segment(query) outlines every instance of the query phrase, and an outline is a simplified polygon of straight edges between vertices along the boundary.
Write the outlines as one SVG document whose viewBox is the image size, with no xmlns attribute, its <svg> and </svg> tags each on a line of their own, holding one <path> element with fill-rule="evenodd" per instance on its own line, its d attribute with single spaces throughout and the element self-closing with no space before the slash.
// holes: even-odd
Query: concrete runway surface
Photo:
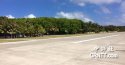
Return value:
<svg viewBox="0 0 125 65">
<path fill-rule="evenodd" d="M 61 38 L 45 39 L 41 39 L 28 41 L 16 42 L 0 43 L 0 65 L 125 65 L 125 32 L 119 32 L 114 33 L 104 33 L 88 35 L 79 36 L 67 37 Z M 90 54 L 91 54 L 93 49 L 98 46 L 104 46 L 107 45 L 114 47 L 114 52 L 111 52 L 117 54 L 118 54 L 118 58 L 91 58 Z"/>
</svg>

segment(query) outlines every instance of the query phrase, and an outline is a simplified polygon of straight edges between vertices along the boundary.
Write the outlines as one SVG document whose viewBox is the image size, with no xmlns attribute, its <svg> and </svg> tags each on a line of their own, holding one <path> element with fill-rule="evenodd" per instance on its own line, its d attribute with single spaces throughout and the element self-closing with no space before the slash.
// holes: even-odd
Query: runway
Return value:
<svg viewBox="0 0 125 65">
<path fill-rule="evenodd" d="M 27 41 L 15 42 L 0 43 L 0 65 L 125 65 L 125 61 L 124 63 L 125 57 L 125 32 L 117 32 L 113 33 L 102 33 L 98 34 L 84 35 L 79 36 L 65 37 L 59 38 L 43 39 L 39 39 Z M 118 58 L 92 58 L 90 55 L 94 49 L 95 47 L 100 46 L 107 46 L 105 45 L 114 47 L 114 52 L 112 53 L 118 54 Z"/>
</svg>

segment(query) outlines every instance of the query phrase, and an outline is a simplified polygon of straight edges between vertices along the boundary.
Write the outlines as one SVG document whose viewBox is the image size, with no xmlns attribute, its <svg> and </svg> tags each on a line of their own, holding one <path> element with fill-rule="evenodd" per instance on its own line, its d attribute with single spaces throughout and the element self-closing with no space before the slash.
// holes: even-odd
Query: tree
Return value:
<svg viewBox="0 0 125 65">
<path fill-rule="evenodd" d="M 0 37 L 4 38 L 8 38 L 12 37 L 10 38 L 14 37 L 12 38 L 19 37 L 27 37 L 40 36 L 45 34 L 49 35 L 47 34 L 51 35 L 56 34 L 72 34 L 83 33 L 92 32 L 97 33 L 107 31 L 107 32 L 110 31 L 125 31 L 125 26 L 116 26 L 110 25 L 106 26 L 102 26 L 96 23 L 90 22 L 92 21 L 88 22 L 85 22 L 81 20 L 75 19 L 59 18 L 46 17 L 34 18 L 21 18 L 9 19 L 6 17 L 0 17 Z"/>
<path fill-rule="evenodd" d="M 45 29 L 41 26 L 37 24 L 35 25 L 34 26 L 34 31 L 36 36 L 42 36 L 40 35 L 44 36 L 42 35 L 46 33 Z"/>
</svg>

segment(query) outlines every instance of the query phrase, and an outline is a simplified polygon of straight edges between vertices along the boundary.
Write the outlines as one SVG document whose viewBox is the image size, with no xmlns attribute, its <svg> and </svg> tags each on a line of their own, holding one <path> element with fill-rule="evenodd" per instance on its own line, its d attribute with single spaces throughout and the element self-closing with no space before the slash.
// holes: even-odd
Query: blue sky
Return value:
<svg viewBox="0 0 125 65">
<path fill-rule="evenodd" d="M 125 25 L 125 0 L 1 0 L 0 3 L 0 16 L 6 16 L 10 18 L 23 18 L 23 17 L 27 18 L 44 17 L 60 17 L 72 19 L 75 18 L 87 21 L 93 21 L 100 24 L 105 25 L 110 25 L 108 24 L 117 25 Z"/>
</svg>

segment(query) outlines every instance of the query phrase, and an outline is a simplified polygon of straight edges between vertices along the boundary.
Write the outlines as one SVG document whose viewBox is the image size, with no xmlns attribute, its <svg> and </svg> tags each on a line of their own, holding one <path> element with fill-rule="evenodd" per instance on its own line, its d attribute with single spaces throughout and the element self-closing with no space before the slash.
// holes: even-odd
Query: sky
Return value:
<svg viewBox="0 0 125 65">
<path fill-rule="evenodd" d="M 29 18 L 44 17 L 48 17 L 65 18 L 74 19 L 74 18 L 82 20 L 86 21 L 84 22 L 92 21 L 99 24 L 104 25 L 125 25 L 125 0 L 0 0 L 0 16 L 5 16 L 9 18 Z"/>
</svg>

